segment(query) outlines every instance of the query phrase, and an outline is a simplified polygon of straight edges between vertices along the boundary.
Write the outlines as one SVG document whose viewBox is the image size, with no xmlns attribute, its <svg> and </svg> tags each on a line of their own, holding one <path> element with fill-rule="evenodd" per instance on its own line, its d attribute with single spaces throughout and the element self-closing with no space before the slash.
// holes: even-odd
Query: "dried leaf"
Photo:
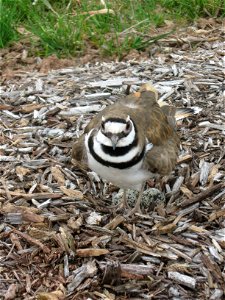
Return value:
<svg viewBox="0 0 225 300">
<path fill-rule="evenodd" d="M 39 212 L 40 210 L 34 207 L 19 206 L 9 203 L 5 203 L 7 204 L 3 205 L 2 210 L 4 213 L 19 213 L 17 212 L 24 213 L 33 213 L 35 214 Z"/>
<path fill-rule="evenodd" d="M 85 15 L 87 14 L 92 16 L 100 14 L 113 14 L 114 16 L 115 12 L 111 9 L 104 8 L 106 9 L 102 9 L 94 11 L 90 11 L 81 13 L 81 15 Z"/>
<path fill-rule="evenodd" d="M 34 110 L 38 110 L 44 106 L 43 104 L 39 104 L 35 103 L 36 104 L 31 103 L 33 104 L 27 104 L 22 106 L 18 109 L 16 110 L 24 113 L 30 113 L 34 111 Z"/>
<path fill-rule="evenodd" d="M 44 222 L 44 218 L 45 220 L 44 216 L 38 215 L 32 212 L 27 210 L 28 211 L 23 212 L 22 215 L 23 220 L 29 222 L 40 223 Z"/>
<path fill-rule="evenodd" d="M 176 224 L 172 223 L 170 224 L 164 225 L 162 226 L 158 226 L 157 230 L 158 230 L 160 234 L 164 234 L 168 233 L 173 232 L 173 231 L 176 227 Z"/>
<path fill-rule="evenodd" d="M 220 218 L 221 217 L 225 217 L 225 209 L 223 209 L 218 211 L 211 213 L 213 214 L 210 214 L 209 218 L 209 222 L 214 221 L 216 219 Z"/>
</svg>

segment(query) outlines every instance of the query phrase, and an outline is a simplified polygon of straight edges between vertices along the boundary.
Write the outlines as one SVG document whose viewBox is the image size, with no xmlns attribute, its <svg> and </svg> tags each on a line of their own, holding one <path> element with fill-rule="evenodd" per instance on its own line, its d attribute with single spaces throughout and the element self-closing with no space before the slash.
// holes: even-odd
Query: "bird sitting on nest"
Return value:
<svg viewBox="0 0 225 300">
<path fill-rule="evenodd" d="M 196 111 L 191 108 L 178 108 L 168 105 L 161 101 L 158 101 L 158 94 L 155 88 L 151 84 L 147 83 L 142 85 L 139 91 L 125 97 L 104 109 L 95 116 L 93 118 L 86 127 L 83 133 L 75 143 L 72 150 L 72 159 L 80 165 L 87 164 L 90 169 L 95 172 L 103 179 L 119 187 L 124 189 L 124 195 L 119 207 L 124 208 L 128 208 L 126 196 L 126 189 L 132 189 L 140 191 L 135 205 L 133 209 L 129 211 L 128 215 L 132 215 L 136 212 L 141 212 L 140 205 L 146 181 L 159 175 L 163 176 L 170 174 L 176 165 L 179 149 L 180 141 L 176 129 L 176 121 L 192 115 Z"/>
</svg>

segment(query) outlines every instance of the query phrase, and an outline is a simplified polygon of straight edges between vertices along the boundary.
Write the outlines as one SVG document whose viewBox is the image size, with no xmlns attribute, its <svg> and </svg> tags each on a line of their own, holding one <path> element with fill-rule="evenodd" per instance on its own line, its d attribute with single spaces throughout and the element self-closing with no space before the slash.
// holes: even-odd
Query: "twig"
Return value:
<svg viewBox="0 0 225 300">
<path fill-rule="evenodd" d="M 191 205 L 197 202 L 199 202 L 210 196 L 215 192 L 218 191 L 225 186 L 225 183 L 223 182 L 218 184 L 214 186 L 213 186 L 202 192 L 196 196 L 190 199 L 185 200 L 178 205 L 181 207 L 185 207 L 189 205 Z"/>
<path fill-rule="evenodd" d="M 149 21 L 149 19 L 145 19 L 135 24 L 130 27 L 119 33 L 119 35 L 122 35 L 130 31 L 130 29 L 132 29 L 145 22 Z"/>
<path fill-rule="evenodd" d="M 20 236 L 26 240 L 27 240 L 28 243 L 33 244 L 41 248 L 43 252 L 47 254 L 51 252 L 51 250 L 46 246 L 38 240 L 33 238 L 27 234 L 20 231 L 14 228 L 13 227 L 13 232 Z"/>
<path fill-rule="evenodd" d="M 30 200 L 34 198 L 37 199 L 55 199 L 60 198 L 64 195 L 61 193 L 32 193 L 28 194 L 22 193 L 11 191 L 9 191 L 10 196 L 21 197 L 27 200 Z M 4 190 L 1 190 L 0 188 L 0 193 L 6 194 L 8 193 Z"/>
</svg>

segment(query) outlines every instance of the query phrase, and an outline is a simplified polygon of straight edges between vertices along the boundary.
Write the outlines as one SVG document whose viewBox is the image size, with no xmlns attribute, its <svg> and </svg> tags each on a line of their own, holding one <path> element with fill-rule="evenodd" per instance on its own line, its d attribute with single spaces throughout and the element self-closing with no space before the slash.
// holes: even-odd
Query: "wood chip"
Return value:
<svg viewBox="0 0 225 300">
<path fill-rule="evenodd" d="M 15 233 L 20 236 L 24 239 L 29 243 L 37 246 L 40 247 L 43 252 L 47 254 L 51 252 L 51 250 L 46 246 L 38 240 L 33 238 L 27 234 L 25 233 L 23 233 L 19 231 L 14 228 L 13 231 Z"/>
<path fill-rule="evenodd" d="M 97 268 L 95 263 L 94 261 L 90 261 L 86 264 L 84 264 L 79 268 L 77 268 L 74 272 L 72 280 L 68 285 L 68 291 L 71 292 L 75 290 L 81 283 L 83 280 L 89 277 L 93 277 L 97 272 Z"/>
<path fill-rule="evenodd" d="M 82 298 L 113 300 L 118 298 L 135 299 L 153 298 L 158 299 L 198 299 L 222 300 L 224 295 L 225 225 L 224 220 L 225 194 L 225 158 L 224 141 L 225 133 L 224 70 L 223 61 L 224 49 L 223 28 L 220 18 L 201 18 L 185 30 L 177 28 L 176 33 L 148 35 L 140 37 L 153 45 L 149 48 L 151 59 L 144 53 L 133 51 L 127 55 L 125 60 L 101 61 L 94 60 L 81 64 L 97 53 L 92 49 L 74 67 L 74 62 L 51 56 L 44 58 L 29 57 L 26 49 L 17 43 L 1 51 L 0 125 L 0 297 L 12 299 L 47 299 Z M 117 187 L 103 181 L 86 167 L 71 162 L 71 152 L 72 146 L 93 116 L 104 108 L 125 96 L 138 90 L 141 84 L 150 80 L 158 90 L 160 102 L 178 107 L 194 107 L 194 116 L 177 122 L 177 129 L 181 142 L 178 163 L 170 175 L 148 181 L 149 186 L 154 186 L 167 198 L 166 202 L 157 198 L 155 206 L 143 208 L 143 213 L 127 218 L 120 212 L 111 208 L 112 195 L 117 194 Z M 120 43 L 130 35 L 139 36 L 138 23 L 118 33 Z M 104 1 L 100 1 L 103 8 L 103 14 L 108 13 Z M 95 18 L 101 13 L 101 8 L 92 14 Z M 175 27 L 170 21 L 164 26 Z M 51 66 L 60 68 L 52 71 Z M 17 29 L 24 34 L 24 28 Z M 90 18 L 89 12 L 83 12 Z M 68 1 L 70 6 L 74 1 Z"/>
<path fill-rule="evenodd" d="M 195 203 L 203 200 L 210 196 L 217 191 L 220 191 L 221 188 L 224 187 L 224 183 L 220 183 L 216 185 L 209 188 L 202 192 L 198 195 L 190 199 L 186 200 L 185 200 L 178 206 L 184 207 Z"/>
<path fill-rule="evenodd" d="M 82 192 L 78 190 L 67 189 L 66 187 L 62 186 L 60 186 L 60 190 L 65 194 L 73 199 L 77 199 L 82 200 L 84 197 Z"/>
<path fill-rule="evenodd" d="M 87 248 L 85 249 L 78 249 L 76 250 L 76 254 L 81 257 L 95 257 L 107 254 L 109 253 L 109 250 L 105 249 L 91 248 Z"/>
<path fill-rule="evenodd" d="M 181 284 L 188 287 L 192 289 L 195 289 L 196 284 L 196 280 L 193 278 L 189 276 L 182 274 L 178 272 L 174 272 L 170 271 L 169 273 L 168 271 L 168 278 L 173 280 L 179 284 Z"/>
</svg>

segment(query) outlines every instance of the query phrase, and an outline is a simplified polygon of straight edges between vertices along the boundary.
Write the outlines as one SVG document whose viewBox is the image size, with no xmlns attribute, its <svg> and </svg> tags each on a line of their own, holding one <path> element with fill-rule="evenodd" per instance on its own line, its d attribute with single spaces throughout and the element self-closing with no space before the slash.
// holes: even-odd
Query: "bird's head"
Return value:
<svg viewBox="0 0 225 300">
<path fill-rule="evenodd" d="M 121 118 L 111 117 L 110 118 L 102 117 L 100 129 L 97 135 L 97 138 L 98 142 L 106 146 L 112 147 L 114 151 L 117 147 L 122 147 L 127 146 L 133 142 L 135 134 L 134 125 L 129 115 L 125 118 Z"/>
</svg>

